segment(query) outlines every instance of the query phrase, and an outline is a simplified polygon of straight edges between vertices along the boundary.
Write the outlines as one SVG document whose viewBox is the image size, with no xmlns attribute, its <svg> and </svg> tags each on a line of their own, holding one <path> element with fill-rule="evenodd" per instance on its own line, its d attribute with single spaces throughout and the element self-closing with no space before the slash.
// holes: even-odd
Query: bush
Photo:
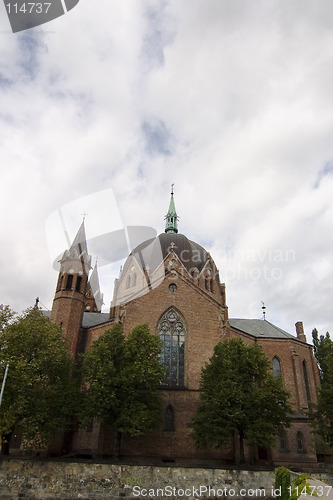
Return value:
<svg viewBox="0 0 333 500">
<path fill-rule="evenodd" d="M 278 498 L 282 500 L 287 500 L 289 499 L 290 487 L 290 470 L 284 467 L 279 467 L 279 468 L 275 470 L 275 489 L 280 489 L 281 487 L 281 494 Z"/>
<path fill-rule="evenodd" d="M 290 499 L 288 500 L 297 500 L 301 494 L 306 492 L 307 495 L 318 496 L 316 492 L 311 490 L 309 486 L 309 484 L 305 481 L 311 477 L 306 474 L 300 474 L 293 482 L 291 488 L 291 492 Z"/>
</svg>

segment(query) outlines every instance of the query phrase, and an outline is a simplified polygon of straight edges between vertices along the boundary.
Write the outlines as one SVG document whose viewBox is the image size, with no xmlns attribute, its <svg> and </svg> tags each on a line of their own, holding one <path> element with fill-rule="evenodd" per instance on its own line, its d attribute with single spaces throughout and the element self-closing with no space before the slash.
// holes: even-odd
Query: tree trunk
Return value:
<svg viewBox="0 0 333 500">
<path fill-rule="evenodd" d="M 4 455 L 9 455 L 10 444 L 10 440 L 13 433 L 13 431 L 10 431 L 12 432 L 2 434 L 1 437 L 1 454 Z"/>
<path fill-rule="evenodd" d="M 114 457 L 117 462 L 120 458 L 121 441 L 122 437 L 122 432 L 121 432 L 117 430 L 116 434 L 114 452 Z"/>
<path fill-rule="evenodd" d="M 245 463 L 244 443 L 244 434 L 243 429 L 239 429 L 239 436 L 240 454 L 240 463 L 243 464 Z"/>
</svg>

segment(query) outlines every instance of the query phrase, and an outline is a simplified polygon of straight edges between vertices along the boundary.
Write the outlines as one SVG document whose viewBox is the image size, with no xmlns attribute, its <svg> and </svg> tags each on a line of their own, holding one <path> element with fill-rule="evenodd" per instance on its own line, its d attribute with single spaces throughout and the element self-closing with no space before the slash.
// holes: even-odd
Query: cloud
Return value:
<svg viewBox="0 0 333 500">
<path fill-rule="evenodd" d="M 333 172 L 333 161 L 329 161 L 327 162 L 326 162 L 319 172 L 314 187 L 317 189 L 324 178 L 332 174 Z"/>
<path fill-rule="evenodd" d="M 142 127 L 142 131 L 146 150 L 149 155 L 163 155 L 167 156 L 171 154 L 171 148 L 170 144 L 171 140 L 170 134 L 167 129 L 165 125 L 162 121 L 150 119 L 143 122 Z"/>
<path fill-rule="evenodd" d="M 297 320 L 304 320 L 307 333 L 313 326 L 333 331 L 331 312 L 333 271 L 331 258 L 332 238 L 332 115 L 333 4 L 329 1 L 259 1 L 193 0 L 190 4 L 183 0 L 117 2 L 113 0 L 99 0 L 98 10 L 89 2 L 80 2 L 71 12 L 40 28 L 13 35 L 3 15 L 0 26 L 0 82 L 3 99 L 0 115 L 1 178 L 0 203 L 2 218 L 0 269 L 0 300 L 19 310 L 33 303 L 36 294 L 50 308 L 57 277 L 49 257 L 44 227 L 47 217 L 61 206 L 105 189 L 112 189 L 125 224 L 151 226 L 161 233 L 169 202 L 170 184 L 174 183 L 180 231 L 208 248 L 215 259 L 226 282 L 230 316 L 261 317 L 261 299 L 267 306 L 267 318 L 290 331 Z M 114 272 L 118 273 L 120 262 L 108 269 L 104 267 L 101 282 L 107 310 L 112 294 Z M 280 251 L 285 256 L 287 251 L 294 251 L 295 259 L 276 263 L 271 256 Z M 278 267 L 283 275 L 278 279 L 264 273 L 265 265 L 271 269 Z M 250 254 L 255 256 L 254 262 L 247 261 Z M 105 210 L 103 218 L 113 215 Z"/>
</svg>

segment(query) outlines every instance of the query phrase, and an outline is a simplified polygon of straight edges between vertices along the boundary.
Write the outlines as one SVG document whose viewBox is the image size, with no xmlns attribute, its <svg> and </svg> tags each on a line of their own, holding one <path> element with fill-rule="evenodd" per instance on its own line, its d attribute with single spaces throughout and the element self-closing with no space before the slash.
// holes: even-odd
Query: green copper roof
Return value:
<svg viewBox="0 0 333 500">
<path fill-rule="evenodd" d="M 174 233 L 172 234 L 178 233 L 177 223 L 178 219 L 175 206 L 173 195 L 173 186 L 172 184 L 171 201 L 170 199 L 169 209 L 167 214 L 165 218 L 166 222 L 165 234 L 166 233 Z"/>
</svg>

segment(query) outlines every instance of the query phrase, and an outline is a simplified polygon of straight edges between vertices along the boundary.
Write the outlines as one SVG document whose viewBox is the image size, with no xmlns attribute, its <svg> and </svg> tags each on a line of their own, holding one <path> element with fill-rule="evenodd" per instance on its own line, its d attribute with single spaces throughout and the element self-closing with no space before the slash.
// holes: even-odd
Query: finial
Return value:
<svg viewBox="0 0 333 500">
<path fill-rule="evenodd" d="M 174 191 L 173 190 L 174 184 L 171 184 L 171 196 L 175 195 L 174 194 Z"/>
<path fill-rule="evenodd" d="M 34 308 L 35 309 L 39 309 L 38 305 L 39 303 L 39 297 L 36 297 Z"/>
<path fill-rule="evenodd" d="M 85 219 L 88 214 L 88 213 L 83 212 L 85 213 L 81 214 L 83 218 L 83 221 L 85 221 Z"/>
<path fill-rule="evenodd" d="M 263 319 L 264 320 L 266 320 L 266 307 L 263 301 L 261 301 L 262 303 Z"/>
</svg>

